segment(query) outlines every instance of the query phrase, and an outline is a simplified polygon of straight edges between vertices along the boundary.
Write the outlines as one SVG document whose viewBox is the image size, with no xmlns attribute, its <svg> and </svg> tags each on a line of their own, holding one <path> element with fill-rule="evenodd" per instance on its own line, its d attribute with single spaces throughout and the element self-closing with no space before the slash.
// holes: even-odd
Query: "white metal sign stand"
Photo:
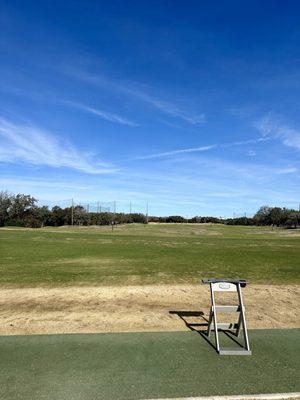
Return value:
<svg viewBox="0 0 300 400">
<path fill-rule="evenodd" d="M 214 331 L 217 351 L 220 355 L 251 355 L 251 349 L 250 351 L 245 315 L 245 309 L 243 303 L 241 288 L 246 286 L 246 280 L 214 279 L 204 279 L 202 282 L 210 285 L 211 301 L 211 306 L 207 331 L 207 335 L 210 336 L 211 332 Z M 219 330 L 227 331 L 233 334 L 237 337 L 239 337 L 241 331 L 243 332 L 244 344 L 241 348 L 220 348 Z M 238 298 L 238 305 L 216 305 L 215 300 L 215 292 L 237 292 Z M 238 323 L 218 323 L 217 313 L 230 313 L 235 312 L 239 313 Z"/>
</svg>

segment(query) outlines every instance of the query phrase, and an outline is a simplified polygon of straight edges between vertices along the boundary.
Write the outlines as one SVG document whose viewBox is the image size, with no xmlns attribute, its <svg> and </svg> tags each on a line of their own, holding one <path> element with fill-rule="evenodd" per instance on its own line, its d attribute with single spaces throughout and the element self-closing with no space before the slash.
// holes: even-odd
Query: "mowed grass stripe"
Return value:
<svg viewBox="0 0 300 400">
<path fill-rule="evenodd" d="M 244 278 L 254 283 L 300 283 L 300 232 L 277 229 L 250 227 L 235 227 L 216 225 L 200 225 L 172 224 L 168 225 L 129 225 L 119 227 L 112 232 L 109 227 L 99 228 L 49 228 L 37 230 L 27 229 L 0 229 L 1 258 L 0 263 L 0 286 L 19 286 L 101 285 L 120 284 L 194 283 L 206 276 Z"/>
<path fill-rule="evenodd" d="M 0 399 L 5 400 L 15 399 L 30 400 L 48 400 L 52 399 L 69 400 L 98 400 L 162 398 L 223 395 L 295 392 L 300 391 L 299 371 L 300 367 L 299 350 L 299 338 L 300 330 L 250 330 L 250 339 L 253 355 L 241 357 L 235 356 L 218 356 L 212 347 L 196 332 L 105 334 L 9 336 L 0 338 Z"/>
</svg>

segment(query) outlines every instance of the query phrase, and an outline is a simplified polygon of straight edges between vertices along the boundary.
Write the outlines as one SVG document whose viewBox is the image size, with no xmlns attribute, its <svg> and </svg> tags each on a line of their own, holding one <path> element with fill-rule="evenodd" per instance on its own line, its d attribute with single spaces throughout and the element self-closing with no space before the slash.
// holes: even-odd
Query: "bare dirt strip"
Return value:
<svg viewBox="0 0 300 400">
<path fill-rule="evenodd" d="M 185 322 L 199 325 L 193 325 L 197 329 L 204 329 L 201 325 L 205 323 L 205 319 L 199 314 L 201 310 L 207 318 L 210 303 L 209 288 L 205 285 L 183 285 L 116 286 L 104 287 L 27 288 L 15 289 L 3 287 L 0 291 L 0 334 L 78 333 L 91 332 L 176 331 L 189 329 Z M 300 327 L 300 286 L 294 285 L 249 285 L 243 290 L 246 313 L 249 328 L 287 328 Z"/>
</svg>

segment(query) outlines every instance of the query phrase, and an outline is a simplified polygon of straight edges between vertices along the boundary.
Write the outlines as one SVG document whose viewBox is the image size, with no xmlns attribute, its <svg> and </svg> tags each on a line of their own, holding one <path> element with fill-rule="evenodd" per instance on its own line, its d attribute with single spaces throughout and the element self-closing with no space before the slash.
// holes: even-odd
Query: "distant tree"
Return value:
<svg viewBox="0 0 300 400">
<path fill-rule="evenodd" d="M 47 221 L 47 224 L 51 226 L 60 226 L 64 225 L 65 221 L 65 210 L 58 206 L 54 206 L 51 210 L 49 217 Z"/>
<path fill-rule="evenodd" d="M 14 197 L 15 196 L 6 191 L 1 191 L 0 194 L 0 227 L 5 225 L 5 223 L 9 218 L 9 210 L 12 205 Z"/>
<path fill-rule="evenodd" d="M 186 219 L 184 217 L 180 216 L 168 216 L 170 217 L 166 217 L 166 222 L 169 223 L 181 223 L 186 222 Z"/>
<path fill-rule="evenodd" d="M 254 216 L 254 220 L 257 225 L 271 225 L 271 221 L 270 214 L 272 208 L 269 206 L 266 205 L 261 207 L 260 208 Z"/>
<path fill-rule="evenodd" d="M 74 207 L 73 212 L 73 221 L 75 225 L 87 225 L 88 219 L 88 214 L 87 212 L 83 206 L 78 205 Z"/>
<path fill-rule="evenodd" d="M 225 220 L 225 224 L 228 225 L 240 225 L 247 226 L 254 225 L 254 221 L 253 218 L 244 217 L 240 217 L 238 218 L 230 218 Z"/>
<path fill-rule="evenodd" d="M 278 207 L 273 207 L 275 208 L 271 208 L 269 212 L 268 217 L 270 221 L 273 226 L 279 226 L 283 225 L 286 220 L 286 214 L 283 209 L 282 209 Z"/>
<path fill-rule="evenodd" d="M 17 195 L 13 197 L 12 203 L 10 207 L 8 212 L 9 214 L 9 218 L 11 221 L 20 222 L 22 223 L 30 211 L 30 210 L 35 204 L 37 200 L 33 197 L 30 195 L 21 194 L 17 194 Z"/>
<path fill-rule="evenodd" d="M 295 212 L 291 212 L 287 218 L 286 223 L 285 221 L 285 226 L 288 228 L 297 228 L 297 226 L 300 226 L 300 213 Z"/>
<path fill-rule="evenodd" d="M 25 217 L 24 215 L 23 222 L 24 226 L 34 228 L 39 228 L 48 225 L 48 221 L 51 213 L 48 208 L 47 206 L 38 207 L 34 205 L 34 206 L 27 210 L 26 215 Z"/>
</svg>

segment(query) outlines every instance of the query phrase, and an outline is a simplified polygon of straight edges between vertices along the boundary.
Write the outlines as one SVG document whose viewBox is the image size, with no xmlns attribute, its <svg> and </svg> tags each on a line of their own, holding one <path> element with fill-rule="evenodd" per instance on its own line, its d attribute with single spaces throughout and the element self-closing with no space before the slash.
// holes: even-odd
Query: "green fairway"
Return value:
<svg viewBox="0 0 300 400">
<path fill-rule="evenodd" d="M 212 347 L 196 332 L 96 334 L 74 335 L 44 335 L 0 337 L 0 400 L 46 400 L 55 399 L 66 400 L 137 399 L 191 396 L 295 392 L 300 390 L 299 330 L 258 330 L 250 331 L 250 338 L 253 356 L 218 356 Z"/>
<path fill-rule="evenodd" d="M 218 277 L 242 277 L 254 283 L 300 283 L 300 231 L 252 227 L 235 227 L 219 225 L 191 224 L 162 224 L 160 225 L 134 225 L 120 226 L 112 232 L 110 227 L 71 228 L 19 229 L 0 229 L 1 250 L 0 271 L 0 284 L 7 286 L 37 286 L 125 284 L 169 283 L 190 283 L 197 282 L 203 277 L 211 276 Z"/>
</svg>

